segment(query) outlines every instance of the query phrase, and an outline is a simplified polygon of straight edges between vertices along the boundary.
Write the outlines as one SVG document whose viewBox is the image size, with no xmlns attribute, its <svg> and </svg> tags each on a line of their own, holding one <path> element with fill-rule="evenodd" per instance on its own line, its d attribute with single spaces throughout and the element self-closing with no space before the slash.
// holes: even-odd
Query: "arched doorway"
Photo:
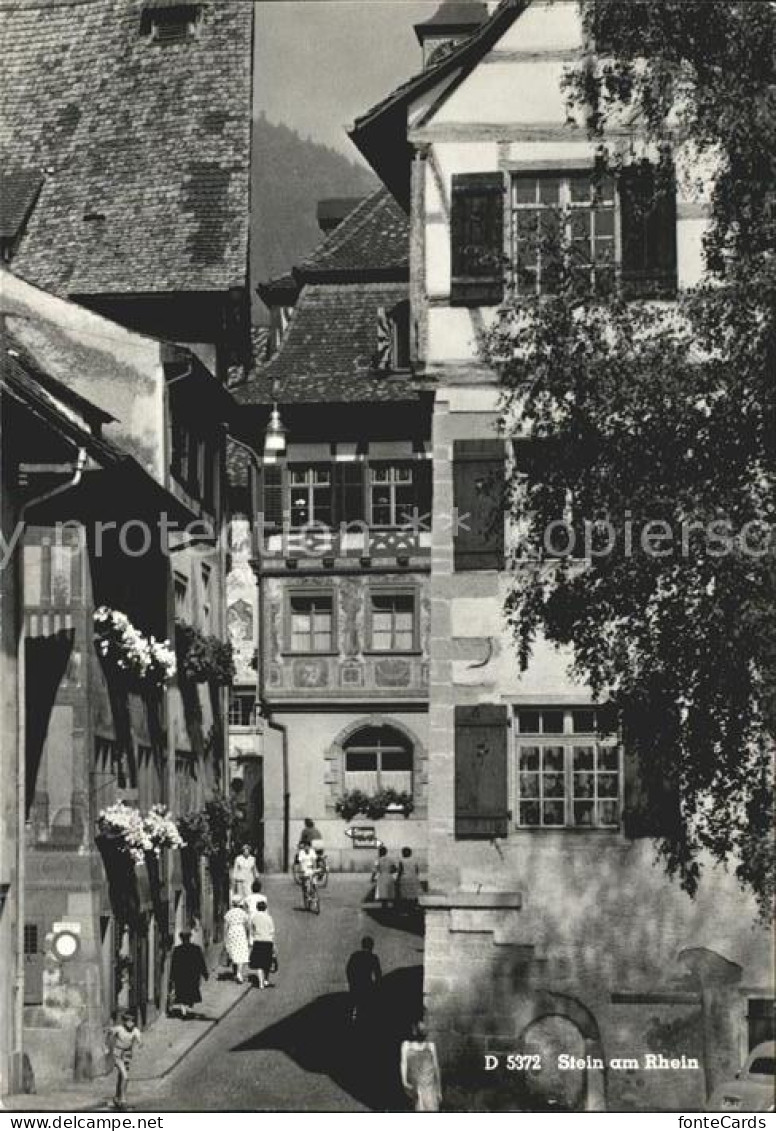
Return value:
<svg viewBox="0 0 776 1131">
<path fill-rule="evenodd" d="M 599 1029 L 595 1019 L 588 1009 L 575 999 L 556 994 L 548 994 L 520 1035 L 520 1045 L 522 1053 L 540 1057 L 541 1071 L 526 1073 L 526 1087 L 542 1107 L 553 1101 L 573 1111 L 606 1111 L 605 1062 Z"/>
</svg>

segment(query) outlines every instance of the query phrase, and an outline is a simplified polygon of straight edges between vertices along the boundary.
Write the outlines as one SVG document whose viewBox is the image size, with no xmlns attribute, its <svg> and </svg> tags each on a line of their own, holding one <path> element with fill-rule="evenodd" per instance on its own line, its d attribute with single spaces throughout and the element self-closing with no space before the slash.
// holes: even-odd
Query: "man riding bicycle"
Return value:
<svg viewBox="0 0 776 1131">
<path fill-rule="evenodd" d="M 309 844 L 303 841 L 300 845 L 297 854 L 296 863 L 302 886 L 303 896 L 306 901 L 315 889 L 318 870 L 318 856 L 314 848 Z"/>
</svg>

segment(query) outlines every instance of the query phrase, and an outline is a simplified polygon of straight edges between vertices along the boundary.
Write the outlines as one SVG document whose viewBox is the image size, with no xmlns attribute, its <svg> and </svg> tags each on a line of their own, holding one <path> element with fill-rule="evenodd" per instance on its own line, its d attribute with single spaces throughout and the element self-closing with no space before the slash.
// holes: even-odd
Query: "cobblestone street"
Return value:
<svg viewBox="0 0 776 1131">
<path fill-rule="evenodd" d="M 421 998 L 422 938 L 382 913 L 361 908 L 369 878 L 363 875 L 334 875 L 322 893 L 320 917 L 302 911 L 299 890 L 287 876 L 269 877 L 266 888 L 277 929 L 280 969 L 272 988 L 262 992 L 253 989 L 158 1085 L 136 1084 L 130 1100 L 138 1110 L 402 1110 L 403 1098 L 398 1079 L 398 1041 L 406 1030 L 406 1021 Z M 347 958 L 367 932 L 374 936 L 384 975 L 383 1008 L 376 1032 L 365 1041 L 362 1033 L 355 1041 L 348 1027 L 344 969 Z"/>
</svg>

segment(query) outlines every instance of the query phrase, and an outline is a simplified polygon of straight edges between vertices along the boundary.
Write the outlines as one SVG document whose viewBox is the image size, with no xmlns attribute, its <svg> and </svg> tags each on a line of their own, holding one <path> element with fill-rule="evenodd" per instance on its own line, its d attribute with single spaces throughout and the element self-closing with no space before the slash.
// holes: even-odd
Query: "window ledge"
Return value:
<svg viewBox="0 0 776 1131">
<path fill-rule="evenodd" d="M 429 893 L 420 899 L 421 906 L 428 909 L 520 909 L 522 905 L 522 893 L 501 891 L 487 892 L 482 891 L 474 892 L 457 891 L 446 893 Z"/>
<path fill-rule="evenodd" d="M 522 835 L 546 834 L 581 835 L 611 835 L 619 837 L 622 833 L 622 826 L 594 827 L 552 826 L 512 826 L 510 833 Z"/>
<path fill-rule="evenodd" d="M 316 651 L 303 651 L 281 650 L 281 656 L 291 658 L 302 658 L 306 659 L 315 658 L 322 658 L 339 656 L 338 650 Z"/>
<path fill-rule="evenodd" d="M 397 657 L 410 657 L 422 655 L 422 649 L 392 650 L 387 650 L 365 649 L 363 655 L 376 658 Z"/>
</svg>

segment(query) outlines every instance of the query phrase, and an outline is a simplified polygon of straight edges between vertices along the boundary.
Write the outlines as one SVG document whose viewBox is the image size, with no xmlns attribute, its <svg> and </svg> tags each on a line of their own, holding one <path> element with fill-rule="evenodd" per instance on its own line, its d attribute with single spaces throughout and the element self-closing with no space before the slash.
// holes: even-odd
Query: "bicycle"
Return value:
<svg viewBox="0 0 776 1131">
<path fill-rule="evenodd" d="M 318 891 L 318 883 L 316 875 L 302 876 L 302 892 L 304 909 L 315 914 L 320 914 L 320 899 Z"/>
</svg>

